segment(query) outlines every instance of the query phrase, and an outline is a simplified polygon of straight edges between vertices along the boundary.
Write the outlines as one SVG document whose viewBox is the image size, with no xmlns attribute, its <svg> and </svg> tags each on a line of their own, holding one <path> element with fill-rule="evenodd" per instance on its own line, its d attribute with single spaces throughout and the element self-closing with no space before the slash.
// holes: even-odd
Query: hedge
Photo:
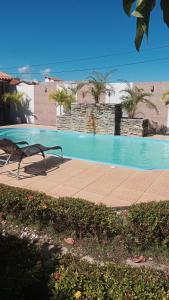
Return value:
<svg viewBox="0 0 169 300">
<path fill-rule="evenodd" d="M 141 268 L 132 268 L 128 266 L 113 264 L 109 264 L 105 266 L 90 265 L 89 263 L 80 261 L 78 259 L 67 256 L 62 263 L 62 264 L 55 274 L 51 275 L 50 289 L 52 292 L 51 300 L 72 300 L 76 299 L 85 300 L 117 300 L 132 300 L 136 299 L 147 300 L 165 300 L 169 299 L 169 283 L 163 272 L 159 271 L 153 271 L 149 269 Z"/>
<path fill-rule="evenodd" d="M 73 300 L 77 299 L 84 300 L 133 300 L 137 299 L 146 300 L 165 300 L 169 299 L 169 285 L 168 276 L 161 271 L 155 271 L 143 268 L 130 268 L 132 267 L 116 264 L 109 264 L 102 266 L 87 263 L 69 255 L 64 256 L 60 259 L 57 253 L 55 260 L 51 259 L 53 264 L 49 269 L 50 260 L 47 265 L 45 253 L 35 245 L 30 244 L 28 240 L 22 240 L 13 236 L 5 236 L 0 235 L 0 299 L 7 300 L 31 300 L 35 299 L 48 300 Z M 48 273 L 52 266 L 53 270 Z"/>
<path fill-rule="evenodd" d="M 135 243 L 143 248 L 148 248 L 155 244 L 157 245 L 166 244 L 167 248 L 169 245 L 169 201 L 162 201 L 158 202 L 154 202 L 137 204 L 130 207 L 128 211 L 126 233 L 130 235 Z"/>
<path fill-rule="evenodd" d="M 26 224 L 38 223 L 42 226 L 52 226 L 56 232 L 63 232 L 68 231 L 73 232 L 76 237 L 95 236 L 98 238 L 112 238 L 116 235 L 120 234 L 122 230 L 122 218 L 112 211 L 112 209 L 102 205 L 95 205 L 95 204 L 81 199 L 65 198 L 53 198 L 43 193 L 34 192 L 29 190 L 11 187 L 0 184 L 0 211 L 9 214 L 13 217 L 18 219 Z"/>
<path fill-rule="evenodd" d="M 29 190 L 7 186 L 0 183 L 0 211 L 7 215 L 16 218 L 26 224 L 40 224 L 40 226 L 45 227 L 52 226 L 55 232 L 67 233 L 68 232 L 72 234 L 77 238 L 80 238 L 88 236 L 96 237 L 99 239 L 112 239 L 119 234 L 129 244 L 133 243 L 144 249 L 148 248 L 154 245 L 164 245 L 169 248 L 169 201 L 153 202 L 133 205 L 123 214 L 114 212 L 111 207 L 107 207 L 103 205 L 97 205 L 82 199 L 68 198 L 53 198 L 43 193 L 34 192 Z"/>
<path fill-rule="evenodd" d="M 0 236 L 0 298 L 5 300 L 9 299 L 13 300 L 18 299 L 34 299 L 69 300 L 73 299 L 88 300 L 116 300 L 133 300 L 137 299 L 148 300 L 165 300 L 169 299 L 169 282 L 168 277 L 164 272 L 141 268 L 134 268 L 117 264 L 107 264 L 103 266 L 93 265 L 70 256 L 65 256 L 61 262 L 57 262 L 57 270 L 51 275 L 47 290 L 46 284 L 48 280 L 45 276 L 45 272 L 41 252 L 27 242 L 13 237 L 8 237 Z M 168 248 L 169 242 L 169 201 L 153 202 L 133 205 L 124 213 L 114 212 L 112 208 L 101 205 L 96 205 L 92 203 L 81 199 L 63 198 L 56 199 L 48 196 L 43 193 L 39 193 L 20 188 L 16 188 L 0 184 L 0 207 L 1 217 L 7 218 L 11 217 L 19 220 L 25 224 L 41 224 L 42 227 L 52 226 L 56 232 L 65 232 L 69 231 L 79 237 L 92 236 L 102 239 L 112 239 L 119 234 L 124 240 L 131 241 L 143 248 L 148 248 L 156 244 L 158 245 L 165 244 Z"/>
</svg>

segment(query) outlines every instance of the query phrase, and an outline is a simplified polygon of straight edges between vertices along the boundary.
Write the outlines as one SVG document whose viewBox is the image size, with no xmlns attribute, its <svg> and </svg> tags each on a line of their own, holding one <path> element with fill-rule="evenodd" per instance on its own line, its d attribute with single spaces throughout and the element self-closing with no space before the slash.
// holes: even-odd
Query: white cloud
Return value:
<svg viewBox="0 0 169 300">
<path fill-rule="evenodd" d="M 25 74 L 30 72 L 30 66 L 29 65 L 25 65 L 25 66 L 18 68 L 18 72 L 21 74 Z"/>
<path fill-rule="evenodd" d="M 51 68 L 47 68 L 45 69 L 40 71 L 41 74 L 46 77 L 50 75 L 51 71 L 52 71 Z"/>
</svg>

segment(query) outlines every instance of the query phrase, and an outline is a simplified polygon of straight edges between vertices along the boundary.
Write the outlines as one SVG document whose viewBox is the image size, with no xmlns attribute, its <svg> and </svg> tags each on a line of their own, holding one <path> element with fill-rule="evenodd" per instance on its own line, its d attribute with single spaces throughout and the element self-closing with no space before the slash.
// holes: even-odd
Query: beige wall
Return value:
<svg viewBox="0 0 169 300">
<path fill-rule="evenodd" d="M 157 114 L 155 110 L 151 109 L 150 109 L 144 104 L 139 105 L 138 110 L 138 112 L 143 112 L 144 114 L 145 115 L 139 114 L 137 116 L 148 118 L 148 119 L 153 122 L 157 122 L 160 126 L 167 126 L 168 114 L 168 110 L 167 106 L 163 103 L 161 99 L 161 95 L 169 89 L 169 82 L 138 82 L 133 84 L 136 86 L 140 88 L 143 88 L 146 92 L 151 93 L 151 90 L 154 86 L 154 90 L 153 95 L 150 99 L 157 107 L 159 111 L 159 114 Z"/>
<path fill-rule="evenodd" d="M 56 105 L 54 101 L 49 100 L 49 94 L 56 89 L 56 84 L 54 83 L 42 83 L 38 85 L 35 85 L 34 92 L 34 97 L 35 101 L 34 104 L 35 124 L 50 125 L 56 125 Z"/>
<path fill-rule="evenodd" d="M 76 100 L 77 98 L 77 103 L 81 104 L 81 103 L 85 104 L 83 103 L 87 104 L 91 104 L 95 102 L 93 97 L 90 92 L 87 92 L 91 89 L 89 89 L 89 85 L 86 85 L 81 89 L 77 92 Z M 100 103 L 105 103 L 105 94 L 102 94 L 100 98 L 100 102 L 99 100 Z"/>
<path fill-rule="evenodd" d="M 56 106 L 54 101 L 48 101 L 49 93 L 56 90 L 60 86 L 64 86 L 65 82 L 58 82 L 60 83 L 54 82 L 46 82 L 38 84 L 40 85 L 35 85 L 34 90 L 35 94 L 34 112 L 37 119 L 35 119 L 35 124 L 50 125 L 56 125 Z M 169 89 L 169 82 L 136 82 L 138 83 L 133 83 L 133 87 L 135 85 L 141 88 L 141 87 L 146 91 L 150 93 L 153 86 L 154 86 L 154 91 L 151 100 L 157 107 L 159 111 L 158 115 L 154 110 L 150 109 L 145 105 L 140 105 L 137 112 L 142 112 L 137 115 L 137 117 L 142 117 L 150 119 L 153 122 L 157 122 L 161 126 L 167 126 L 168 112 L 168 110 L 164 103 L 161 100 L 161 96 L 165 91 Z M 78 92 L 77 97 L 77 103 L 94 103 L 92 96 L 88 93 L 86 94 L 87 87 L 85 86 L 82 90 Z M 117 94 L 115 93 L 113 102 L 115 103 L 116 101 Z M 105 102 L 105 95 L 103 95 L 101 101 L 101 102 Z M 67 82 L 67 85 L 72 83 Z M 44 90 L 47 89 L 47 92 Z M 168 126 L 169 128 L 169 123 Z"/>
</svg>

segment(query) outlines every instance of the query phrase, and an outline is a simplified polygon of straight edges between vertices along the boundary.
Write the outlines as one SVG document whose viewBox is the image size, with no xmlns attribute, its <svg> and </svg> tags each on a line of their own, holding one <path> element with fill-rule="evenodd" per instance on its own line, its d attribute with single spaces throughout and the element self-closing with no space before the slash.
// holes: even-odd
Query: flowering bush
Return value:
<svg viewBox="0 0 169 300">
<path fill-rule="evenodd" d="M 102 205 L 95 205 L 95 204 L 82 199 L 66 198 L 60 198 L 56 199 L 46 195 L 47 194 L 30 191 L 25 189 L 11 187 L 0 184 L 0 211 L 9 214 L 27 224 L 38 223 L 42 226 L 52 226 L 56 232 L 64 232 L 68 231 L 72 233 L 77 237 L 94 236 L 100 239 L 103 238 L 112 238 L 121 232 L 122 228 L 122 218 L 112 211 L 112 209 Z"/>
<path fill-rule="evenodd" d="M 128 266 L 113 264 L 108 264 L 104 266 L 92 265 L 86 262 L 80 261 L 67 255 L 62 262 L 62 264 L 59 270 L 60 274 L 59 280 L 55 280 L 54 277 L 51 277 L 50 286 L 52 293 L 51 300 L 73 300 L 77 299 L 84 300 L 124 300 L 132 300 L 136 299 L 147 300 L 165 300 L 169 299 L 169 283 L 163 272 L 155 271 L 143 268 L 132 268 Z"/>
<path fill-rule="evenodd" d="M 128 211 L 127 221 L 126 228 L 126 234 L 131 238 L 133 242 L 141 247 L 141 248 L 146 249 L 155 244 L 159 245 L 162 244 L 166 244 L 167 248 L 169 245 L 169 201 L 162 201 L 158 202 L 154 202 L 137 204 L 130 207 Z"/>
<path fill-rule="evenodd" d="M 167 248 L 169 245 L 169 202 L 167 201 L 145 203 L 133 205 L 127 210 L 119 213 L 113 212 L 112 208 L 101 205 L 96 205 L 85 200 L 72 198 L 53 198 L 43 193 L 34 192 L 24 189 L 12 187 L 0 184 L 0 217 L 2 215 L 7 218 L 15 218 L 25 224 L 38 224 L 42 227 L 52 226 L 55 232 L 60 232 L 66 234 L 67 236 L 72 235 L 77 238 L 82 238 L 88 236 L 95 237 L 101 240 L 105 239 L 110 240 L 120 235 L 122 239 L 131 245 L 134 244 L 144 249 L 150 248 L 150 246 L 164 244 Z"/>
</svg>

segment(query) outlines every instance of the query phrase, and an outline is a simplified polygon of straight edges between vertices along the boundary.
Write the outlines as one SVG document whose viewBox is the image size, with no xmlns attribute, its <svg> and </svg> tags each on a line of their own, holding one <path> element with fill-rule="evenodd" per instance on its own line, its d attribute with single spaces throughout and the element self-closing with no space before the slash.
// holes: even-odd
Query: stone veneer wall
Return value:
<svg viewBox="0 0 169 300">
<path fill-rule="evenodd" d="M 120 135 L 131 135 L 144 136 L 148 136 L 149 124 L 148 120 L 144 119 L 134 119 L 122 118 L 121 120 L 120 131 Z"/>
<path fill-rule="evenodd" d="M 109 104 L 81 104 L 73 103 L 71 107 L 71 115 L 65 115 L 57 117 L 57 129 L 70 130 L 82 132 L 106 134 L 116 134 L 116 130 L 119 131 L 119 126 L 121 115 L 121 105 Z"/>
<path fill-rule="evenodd" d="M 58 116 L 57 117 L 57 121 L 56 126 L 57 124 L 57 129 L 62 130 L 72 130 L 71 123 L 71 114 L 64 114 L 66 115 Z"/>
</svg>

